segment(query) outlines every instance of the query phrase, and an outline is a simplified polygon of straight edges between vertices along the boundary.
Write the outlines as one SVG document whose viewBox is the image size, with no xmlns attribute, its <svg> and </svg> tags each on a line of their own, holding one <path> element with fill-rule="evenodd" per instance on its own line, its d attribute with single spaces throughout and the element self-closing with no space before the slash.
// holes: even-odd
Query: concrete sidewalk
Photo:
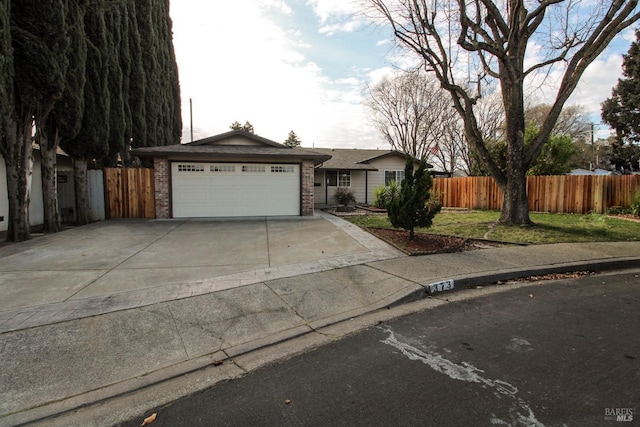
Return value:
<svg viewBox="0 0 640 427">
<path fill-rule="evenodd" d="M 342 334 L 333 325 L 406 301 L 423 298 L 432 283 L 453 280 L 454 290 L 534 274 L 589 269 L 640 268 L 640 242 L 573 244 L 507 247 L 419 257 L 404 256 L 361 230 L 337 218 L 321 217 L 348 236 L 335 232 L 333 237 L 350 246 L 348 251 L 318 259 L 305 258 L 301 249 L 296 250 L 302 257 L 292 264 L 268 265 L 211 278 L 199 277 L 186 283 L 163 283 L 158 286 L 148 286 L 153 280 L 151 258 L 102 259 L 96 254 L 96 268 L 101 279 L 110 274 L 142 273 L 142 267 L 131 267 L 137 261 L 151 277 L 137 289 L 107 295 L 98 293 L 99 285 L 88 294 L 59 301 L 52 297 L 48 303 L 4 310 L 4 332 L 0 336 L 0 425 L 36 424 L 51 425 L 108 425 L 140 415 L 142 411 L 209 386 L 218 381 L 239 376 L 271 360 L 299 351 L 303 347 L 331 341 L 333 336 Z M 35 247 L 0 259 L 18 262 Z M 276 343 L 281 343 L 276 355 L 258 356 L 259 349 L 274 348 Z M 31 315 L 12 323 L 9 314 L 18 315 L 34 310 Z M 146 236 L 143 246 L 153 253 L 155 240 Z M 155 269 L 173 261 L 170 257 L 164 257 Z M 50 318 L 42 314 L 47 307 L 57 314 Z M 148 226 L 169 229 L 168 222 Z M 316 221 L 308 224 L 321 228 L 327 225 Z M 252 258 L 239 253 L 229 259 Z M 89 286 L 80 287 L 85 291 L 98 282 L 95 278 Z M 108 245 L 117 245 L 118 239 L 108 239 Z M 43 277 L 63 283 L 63 278 Z M 283 221 L 281 225 L 285 234 L 288 227 Z M 196 274 L 212 274 L 210 269 Z M 109 267 L 98 263 L 109 261 Z"/>
</svg>

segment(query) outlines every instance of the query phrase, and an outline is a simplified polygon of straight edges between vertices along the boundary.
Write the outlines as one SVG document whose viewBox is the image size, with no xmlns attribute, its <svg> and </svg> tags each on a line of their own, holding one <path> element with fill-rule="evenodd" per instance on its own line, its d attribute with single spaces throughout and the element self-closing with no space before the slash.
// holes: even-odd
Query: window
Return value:
<svg viewBox="0 0 640 427">
<path fill-rule="evenodd" d="M 189 164 L 179 164 L 178 167 L 178 171 L 181 172 L 204 172 L 204 167 L 203 165 Z"/>
<path fill-rule="evenodd" d="M 211 165 L 210 168 L 210 172 L 235 172 L 235 165 L 226 165 L 222 164 L 224 165 Z"/>
<path fill-rule="evenodd" d="M 266 172 L 266 167 L 263 165 L 243 165 L 242 168 L 242 172 L 255 172 L 262 173 Z"/>
<path fill-rule="evenodd" d="M 385 176 L 385 186 L 389 186 L 392 181 L 394 181 L 399 184 L 401 184 L 404 179 L 404 170 L 396 170 L 392 171 L 386 171 L 384 172 Z"/>
<path fill-rule="evenodd" d="M 351 187 L 351 176 L 349 170 L 330 170 L 326 172 L 327 187 Z"/>
<path fill-rule="evenodd" d="M 294 166 L 286 166 L 274 165 L 272 166 L 271 167 L 271 173 L 293 173 L 294 171 Z"/>
</svg>

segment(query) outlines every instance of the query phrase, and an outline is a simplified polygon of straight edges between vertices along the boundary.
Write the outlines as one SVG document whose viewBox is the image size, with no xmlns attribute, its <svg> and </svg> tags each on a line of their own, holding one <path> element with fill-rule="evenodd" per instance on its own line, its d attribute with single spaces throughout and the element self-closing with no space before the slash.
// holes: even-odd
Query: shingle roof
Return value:
<svg viewBox="0 0 640 427">
<path fill-rule="evenodd" d="M 130 150 L 132 155 L 140 157 L 198 157 L 203 160 L 212 159 L 234 159 L 252 161 L 259 159 L 268 160 L 312 160 L 316 165 L 329 159 L 330 155 L 313 150 L 301 148 L 292 148 L 276 142 L 242 130 L 236 130 L 200 140 L 191 143 L 152 147 L 141 147 Z M 220 142 L 235 136 L 241 136 L 259 143 L 259 145 L 234 145 L 220 144 Z"/>
<path fill-rule="evenodd" d="M 282 144 L 268 139 L 244 130 L 240 129 L 236 129 L 228 132 L 216 135 L 188 143 L 182 144 L 190 146 L 199 145 L 209 145 L 227 139 L 237 136 L 241 136 L 247 139 L 249 139 L 269 146 L 281 148 L 290 148 Z"/>
<path fill-rule="evenodd" d="M 395 155 L 405 157 L 403 153 L 393 150 L 361 149 L 318 148 L 313 148 L 314 151 L 332 156 L 331 158 L 317 167 L 321 169 L 365 170 L 378 170 L 368 162 L 378 158 L 390 155 Z"/>
</svg>

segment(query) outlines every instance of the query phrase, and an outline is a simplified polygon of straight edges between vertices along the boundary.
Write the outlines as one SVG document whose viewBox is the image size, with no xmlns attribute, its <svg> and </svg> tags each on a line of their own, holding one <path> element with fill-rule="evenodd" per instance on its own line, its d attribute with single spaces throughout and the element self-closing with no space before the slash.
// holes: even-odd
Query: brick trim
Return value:
<svg viewBox="0 0 640 427">
<path fill-rule="evenodd" d="M 155 195 L 155 214 L 157 219 L 165 219 L 170 218 L 170 177 L 169 162 L 168 158 L 158 157 L 154 157 L 154 173 Z"/>
<path fill-rule="evenodd" d="M 313 216 L 314 210 L 314 163 L 311 161 L 303 161 L 301 165 L 301 216 Z"/>
</svg>

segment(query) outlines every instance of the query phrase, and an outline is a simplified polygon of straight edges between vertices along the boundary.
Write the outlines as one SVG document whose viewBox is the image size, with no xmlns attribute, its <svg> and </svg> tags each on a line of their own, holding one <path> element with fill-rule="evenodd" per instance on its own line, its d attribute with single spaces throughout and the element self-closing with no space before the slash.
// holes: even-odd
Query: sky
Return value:
<svg viewBox="0 0 640 427">
<path fill-rule="evenodd" d="M 182 143 L 196 140 L 228 131 L 233 122 L 251 122 L 257 135 L 282 143 L 293 130 L 306 147 L 361 148 L 389 148 L 371 122 L 370 115 L 363 106 L 365 88 L 407 61 L 393 46 L 392 34 L 388 29 L 372 24 L 364 18 L 355 0 L 177 0 L 170 3 L 170 12 L 173 23 L 174 43 L 180 78 L 183 122 Z M 607 127 L 600 124 L 600 103 L 609 97 L 621 74 L 622 54 L 626 53 L 634 36 L 630 29 L 619 36 L 588 69 L 567 105 L 581 104 L 596 124 L 597 136 L 606 137 Z"/>
</svg>

